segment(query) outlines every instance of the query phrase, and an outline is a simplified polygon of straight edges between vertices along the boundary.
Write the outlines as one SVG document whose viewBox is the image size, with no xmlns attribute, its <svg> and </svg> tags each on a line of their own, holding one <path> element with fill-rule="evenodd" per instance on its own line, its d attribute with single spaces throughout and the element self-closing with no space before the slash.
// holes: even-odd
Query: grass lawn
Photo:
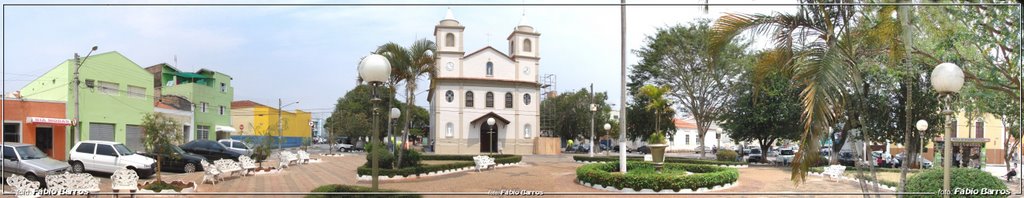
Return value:
<svg viewBox="0 0 1024 198">
<path fill-rule="evenodd" d="M 634 168 L 632 169 L 628 169 L 627 174 L 630 175 L 650 175 L 657 174 L 654 168 Z M 677 170 L 663 169 L 661 173 L 662 174 L 674 175 L 683 176 L 691 174 L 684 170 Z"/>
<path fill-rule="evenodd" d="M 422 160 L 420 163 L 420 164 L 425 165 L 431 165 L 448 164 L 461 162 L 465 162 L 467 161 L 453 160 Z"/>
</svg>

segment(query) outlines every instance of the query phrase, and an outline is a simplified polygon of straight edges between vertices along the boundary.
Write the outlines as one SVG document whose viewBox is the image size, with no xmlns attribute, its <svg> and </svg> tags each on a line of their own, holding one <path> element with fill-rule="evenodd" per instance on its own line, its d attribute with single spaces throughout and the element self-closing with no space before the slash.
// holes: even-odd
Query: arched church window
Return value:
<svg viewBox="0 0 1024 198">
<path fill-rule="evenodd" d="M 486 65 L 486 75 L 489 76 L 493 76 L 494 71 L 493 70 L 493 63 L 491 62 L 487 62 Z"/>
<path fill-rule="evenodd" d="M 494 106 L 494 94 L 491 92 L 487 92 L 485 96 L 485 106 L 489 108 L 493 108 Z"/>
<path fill-rule="evenodd" d="M 524 42 L 523 47 L 523 51 L 527 52 L 531 52 L 532 50 L 532 41 L 529 39 L 525 39 Z"/>
<path fill-rule="evenodd" d="M 473 107 L 474 105 L 473 96 L 473 92 L 469 91 L 467 91 L 465 95 L 466 100 L 465 98 L 466 103 L 465 106 L 468 107 Z"/>
<path fill-rule="evenodd" d="M 450 47 L 454 47 L 455 45 L 455 37 L 453 33 L 447 33 L 445 37 L 445 46 Z"/>
<path fill-rule="evenodd" d="M 513 108 L 513 94 L 511 93 L 506 93 L 505 96 L 505 108 Z"/>
</svg>

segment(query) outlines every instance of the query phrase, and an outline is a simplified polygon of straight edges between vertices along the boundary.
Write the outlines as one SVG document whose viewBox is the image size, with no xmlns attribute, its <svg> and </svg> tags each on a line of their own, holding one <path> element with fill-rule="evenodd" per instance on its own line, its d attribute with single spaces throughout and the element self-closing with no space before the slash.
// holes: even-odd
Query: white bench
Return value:
<svg viewBox="0 0 1024 198">
<path fill-rule="evenodd" d="M 216 184 L 216 181 L 221 179 L 221 173 L 216 167 L 204 160 L 202 160 L 201 163 L 203 167 L 204 171 L 203 183 L 207 182 L 205 181 L 210 181 L 214 184 Z"/>
<path fill-rule="evenodd" d="M 238 163 L 230 159 L 222 159 L 214 161 L 214 164 L 219 171 L 223 173 L 229 173 L 230 175 L 234 175 L 234 173 L 242 173 L 244 170 Z"/>
<path fill-rule="evenodd" d="M 297 152 L 297 156 L 298 160 L 302 163 L 309 163 L 310 159 L 310 154 L 303 150 L 298 150 Z"/>
<path fill-rule="evenodd" d="M 28 198 L 41 197 L 34 194 L 40 187 L 40 183 L 37 181 L 32 181 L 20 175 L 13 175 L 10 177 L 6 178 L 7 184 L 11 186 L 12 190 L 18 198 Z"/>
<path fill-rule="evenodd" d="M 494 158 L 493 158 L 486 156 L 474 156 L 474 160 L 475 166 L 478 172 L 482 169 L 481 168 L 485 169 L 489 167 L 496 167 L 496 163 L 494 162 Z"/>
<path fill-rule="evenodd" d="M 847 166 L 837 165 L 830 165 L 832 166 L 825 167 L 824 170 L 823 174 L 829 176 L 830 179 L 836 181 L 844 174 L 846 167 Z"/>
<path fill-rule="evenodd" d="M 76 191 L 83 190 L 88 192 L 95 193 L 100 191 L 100 179 L 93 176 L 87 173 L 73 173 L 67 172 L 63 174 L 54 174 L 46 176 L 47 186 L 48 189 L 59 190 Z"/>
<path fill-rule="evenodd" d="M 250 172 L 254 172 L 257 167 L 256 161 L 244 155 L 239 157 L 239 163 L 241 167 L 241 168 L 245 170 L 245 174 L 247 174 Z"/>
<path fill-rule="evenodd" d="M 122 168 L 115 171 L 111 176 L 112 184 L 111 182 L 112 190 L 116 193 L 123 190 L 133 193 L 138 190 L 138 182 L 139 178 L 138 174 L 134 171 L 126 168 Z"/>
</svg>

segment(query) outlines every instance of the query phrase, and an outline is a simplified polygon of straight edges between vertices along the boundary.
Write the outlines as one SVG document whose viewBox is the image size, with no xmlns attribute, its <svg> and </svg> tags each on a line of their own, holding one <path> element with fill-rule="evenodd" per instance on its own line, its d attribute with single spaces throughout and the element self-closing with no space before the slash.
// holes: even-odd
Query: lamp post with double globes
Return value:
<svg viewBox="0 0 1024 198">
<path fill-rule="evenodd" d="M 609 123 L 605 123 L 603 126 L 603 127 L 606 132 L 606 136 L 610 138 L 610 133 L 611 125 Z M 605 150 L 606 156 L 610 155 L 610 152 L 606 150 L 606 152 Z M 609 148 L 611 148 L 610 142 L 612 142 L 609 139 Z"/>
<path fill-rule="evenodd" d="M 370 54 L 362 59 L 358 66 L 358 72 L 361 79 L 367 81 L 370 86 L 372 98 L 371 100 L 373 115 L 372 122 L 373 126 L 372 135 L 370 139 L 373 149 L 382 149 L 380 148 L 374 148 L 379 144 L 380 138 L 379 134 L 380 134 L 377 118 L 379 114 L 378 105 L 381 100 L 378 95 L 377 88 L 381 86 L 381 84 L 388 80 L 391 72 L 391 66 L 387 59 L 383 56 L 375 54 Z M 379 152 L 374 151 L 370 152 L 371 157 L 372 187 L 374 191 L 378 190 L 378 186 L 379 182 L 378 178 L 379 172 Z"/>
<path fill-rule="evenodd" d="M 944 197 L 949 197 L 949 193 L 951 188 L 950 180 L 952 161 L 952 146 L 951 139 L 953 126 L 949 125 L 953 122 L 952 114 L 954 113 L 951 109 L 950 104 L 955 98 L 962 87 L 964 82 L 964 76 L 963 72 L 956 64 L 950 63 L 942 63 L 935 67 L 931 72 L 930 81 L 934 90 L 938 92 L 940 101 L 942 101 L 944 108 L 941 113 L 946 118 L 945 127 L 943 138 L 943 187 Z"/>
<path fill-rule="evenodd" d="M 489 143 L 494 142 L 498 142 L 494 140 L 494 133 L 496 133 L 496 127 L 495 120 L 492 116 L 492 118 L 488 118 L 486 121 L 488 126 L 490 126 L 491 130 L 489 131 L 488 132 L 490 138 L 487 140 L 489 141 L 488 148 L 489 152 L 493 155 L 494 151 L 493 147 L 497 146 Z"/>
</svg>

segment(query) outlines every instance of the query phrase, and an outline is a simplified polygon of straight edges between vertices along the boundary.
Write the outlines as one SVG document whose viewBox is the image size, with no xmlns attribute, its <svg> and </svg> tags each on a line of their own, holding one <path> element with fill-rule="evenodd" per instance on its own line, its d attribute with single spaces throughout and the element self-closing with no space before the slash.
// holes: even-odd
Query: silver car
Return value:
<svg viewBox="0 0 1024 198">
<path fill-rule="evenodd" d="M 60 174 L 69 170 L 69 164 L 65 162 L 56 160 L 49 157 L 42 151 L 33 145 L 20 143 L 5 142 L 3 146 L 3 157 L 4 177 L 8 177 L 14 174 L 22 175 L 30 180 L 43 182 L 46 176 L 52 174 Z"/>
</svg>

